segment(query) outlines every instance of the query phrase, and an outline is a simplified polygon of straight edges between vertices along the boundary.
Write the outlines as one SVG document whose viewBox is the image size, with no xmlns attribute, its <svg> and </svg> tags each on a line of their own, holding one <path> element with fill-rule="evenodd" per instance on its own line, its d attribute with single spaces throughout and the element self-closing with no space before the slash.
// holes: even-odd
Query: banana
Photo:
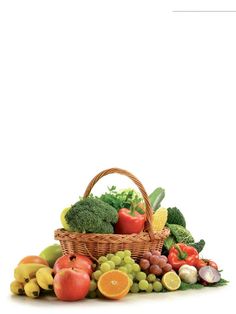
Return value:
<svg viewBox="0 0 236 314">
<path fill-rule="evenodd" d="M 52 290 L 53 288 L 53 269 L 49 267 L 44 267 L 46 268 L 40 268 L 36 273 L 36 278 L 38 283 L 40 287 L 46 290 Z"/>
<path fill-rule="evenodd" d="M 24 293 L 24 287 L 23 283 L 21 283 L 15 280 L 16 281 L 12 281 L 10 285 L 10 289 L 13 294 L 19 295 L 23 295 Z"/>
<path fill-rule="evenodd" d="M 37 282 L 36 278 L 33 278 L 32 280 L 31 278 L 29 282 L 25 284 L 24 288 L 25 292 L 26 295 L 31 298 L 35 298 L 39 297 L 40 292 L 40 288 Z"/>
<path fill-rule="evenodd" d="M 30 279 L 35 277 L 36 272 L 41 268 L 44 267 L 48 267 L 42 264 L 28 263 L 30 264 L 21 264 L 16 267 L 14 271 L 14 276 L 17 282 L 25 283 L 29 282 Z"/>
</svg>

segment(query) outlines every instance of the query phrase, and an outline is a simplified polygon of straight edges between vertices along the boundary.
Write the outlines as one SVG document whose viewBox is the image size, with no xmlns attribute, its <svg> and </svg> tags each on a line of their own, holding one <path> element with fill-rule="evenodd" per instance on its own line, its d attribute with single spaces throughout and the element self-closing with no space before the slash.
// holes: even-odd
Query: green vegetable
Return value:
<svg viewBox="0 0 236 314">
<path fill-rule="evenodd" d="M 117 187 L 113 186 L 110 188 L 108 188 L 109 191 L 97 198 L 110 205 L 114 207 L 117 211 L 122 208 L 126 208 L 130 209 L 132 203 L 133 204 L 137 204 L 142 201 L 142 199 L 141 194 L 132 189 L 126 189 L 118 191 L 117 192 Z M 142 210 L 138 209 L 137 211 L 142 214 L 144 213 Z"/>
<path fill-rule="evenodd" d="M 181 283 L 179 290 L 183 290 L 196 289 L 200 289 L 205 287 L 205 286 L 199 283 L 191 284 L 189 284 L 182 282 Z M 206 287 L 218 287 L 226 285 L 230 282 L 226 280 L 221 278 L 220 281 L 214 284 L 209 285 Z"/>
<path fill-rule="evenodd" d="M 174 237 L 178 244 L 179 243 L 183 243 L 187 244 L 196 242 L 194 240 L 194 239 L 189 231 L 182 226 L 181 225 L 173 224 L 167 224 L 167 227 L 170 229 L 171 233 Z"/>
<path fill-rule="evenodd" d="M 163 188 L 159 187 L 153 191 L 149 196 L 149 199 L 152 207 L 155 212 L 161 205 L 161 201 L 164 199 L 165 195 L 165 190 Z"/>
<path fill-rule="evenodd" d="M 186 223 L 185 219 L 183 215 L 179 209 L 175 207 L 171 208 L 167 208 L 168 212 L 168 218 L 167 223 L 171 224 L 175 224 L 183 226 L 184 228 L 186 227 Z"/>
<path fill-rule="evenodd" d="M 202 238 L 199 242 L 194 243 L 190 243 L 187 245 L 194 247 L 198 252 L 199 253 L 202 251 L 205 245 L 205 242 Z"/>
<path fill-rule="evenodd" d="M 164 247 L 168 250 L 174 245 L 177 243 L 175 239 L 172 235 L 171 235 L 167 237 L 164 242 Z"/>
<path fill-rule="evenodd" d="M 164 246 L 167 250 L 171 250 L 169 249 L 174 245 L 178 243 L 178 240 L 177 242 L 175 238 L 172 234 L 166 238 L 164 242 Z M 202 238 L 199 242 L 191 243 L 186 243 L 190 246 L 194 247 L 198 252 L 199 254 L 202 251 L 205 245 L 205 242 Z M 186 244 L 185 241 L 184 243 Z"/>
<path fill-rule="evenodd" d="M 91 233 L 114 233 L 113 225 L 118 221 L 118 215 L 116 209 L 108 204 L 99 199 L 92 197 L 88 197 L 90 198 L 83 199 L 74 204 L 69 210 L 65 216 L 67 222 L 72 230 L 73 231 Z"/>
</svg>

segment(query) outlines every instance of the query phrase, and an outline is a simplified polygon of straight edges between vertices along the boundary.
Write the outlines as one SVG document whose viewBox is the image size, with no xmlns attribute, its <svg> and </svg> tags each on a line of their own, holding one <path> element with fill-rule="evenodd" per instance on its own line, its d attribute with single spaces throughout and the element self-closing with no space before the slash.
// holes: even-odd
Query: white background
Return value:
<svg viewBox="0 0 236 314">
<path fill-rule="evenodd" d="M 184 310 L 193 312 L 230 309 L 235 278 L 235 219 L 235 157 L 236 53 L 235 39 L 236 13 L 173 13 L 172 10 L 236 10 L 233 1 L 141 1 L 9 1 L 0 2 L 0 124 L 1 146 L 0 158 L 1 228 L 0 289 L 1 307 L 22 313 L 48 311 L 54 314 L 69 311 L 76 313 L 82 309 L 88 313 L 132 311 L 137 312 L 150 311 L 179 313 Z M 206 245 L 203 255 L 216 261 L 224 271 L 223 276 L 231 281 L 228 287 L 209 290 L 180 292 L 161 295 L 129 296 L 118 302 L 109 302 L 88 300 L 71 304 L 61 302 L 10 297 L 9 284 L 13 277 L 13 269 L 23 256 L 37 254 L 46 246 L 54 242 L 53 231 L 60 226 L 59 214 L 63 208 L 75 202 L 84 191 L 90 179 L 99 171 L 114 166 L 124 168 L 138 176 L 149 193 L 159 185 L 167 189 L 163 206 L 178 206 L 185 214 L 188 227 L 197 240 L 204 237 Z M 105 178 L 97 184 L 94 193 L 104 192 L 107 185 L 114 184 L 120 187 L 133 186 L 126 178 L 114 175 Z"/>
</svg>

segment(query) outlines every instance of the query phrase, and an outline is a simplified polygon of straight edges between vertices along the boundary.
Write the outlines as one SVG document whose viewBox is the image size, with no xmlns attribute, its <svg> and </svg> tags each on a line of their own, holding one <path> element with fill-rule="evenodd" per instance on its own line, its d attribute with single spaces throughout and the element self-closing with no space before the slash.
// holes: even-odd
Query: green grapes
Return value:
<svg viewBox="0 0 236 314">
<path fill-rule="evenodd" d="M 111 260 L 107 261 L 107 262 L 110 266 L 111 269 L 115 269 L 115 263 Z"/>
<path fill-rule="evenodd" d="M 97 288 L 97 282 L 96 284 L 95 280 L 91 280 L 90 283 L 89 293 L 90 292 L 92 292 L 96 290 Z"/>
<path fill-rule="evenodd" d="M 151 293 L 153 290 L 153 285 L 150 283 L 149 282 L 148 287 L 146 290 L 147 293 Z"/>
<path fill-rule="evenodd" d="M 140 270 L 141 270 L 139 265 L 135 263 L 136 264 L 132 264 L 132 270 L 135 272 L 140 272 Z"/>
<path fill-rule="evenodd" d="M 144 291 L 148 289 L 149 285 L 148 281 L 146 280 L 140 280 L 138 286 L 139 284 L 139 289 Z"/>
<path fill-rule="evenodd" d="M 133 293 L 138 293 L 139 291 L 139 284 L 137 283 L 133 283 L 133 284 L 130 289 L 130 292 Z"/>
<path fill-rule="evenodd" d="M 99 264 L 101 264 L 107 261 L 107 258 L 105 256 L 101 256 L 101 258 L 100 256 L 98 260 Z"/>
<path fill-rule="evenodd" d="M 151 283 L 156 281 L 156 276 L 153 274 L 149 274 L 147 277 L 148 282 Z"/>
<path fill-rule="evenodd" d="M 135 277 L 138 281 L 145 280 L 147 276 L 146 275 L 144 272 L 138 272 Z"/>
<path fill-rule="evenodd" d="M 110 253 L 105 256 L 108 258 L 106 259 L 111 260 L 114 255 L 115 254 L 113 254 Z"/>
<path fill-rule="evenodd" d="M 97 292 L 95 291 L 91 291 L 87 294 L 87 298 L 88 298 L 92 299 L 97 298 Z"/>
<path fill-rule="evenodd" d="M 124 267 L 126 268 L 128 273 L 132 272 L 132 265 L 130 264 L 126 264 Z"/>
<path fill-rule="evenodd" d="M 131 255 L 131 251 L 129 250 L 124 250 L 124 254 L 125 256 L 129 256 L 130 258 Z"/>
<path fill-rule="evenodd" d="M 117 269 L 123 272 L 128 273 L 128 271 L 126 267 L 124 266 L 122 266 Z"/>
<path fill-rule="evenodd" d="M 155 281 L 153 284 L 153 289 L 155 292 L 159 292 L 162 291 L 163 287 L 160 281 Z"/>
<path fill-rule="evenodd" d="M 116 255 L 114 255 L 111 259 L 112 263 L 113 261 L 116 266 L 121 264 L 121 257 Z"/>
<path fill-rule="evenodd" d="M 101 270 L 97 270 L 92 274 L 92 278 L 98 281 L 99 278 L 102 274 Z"/>
<path fill-rule="evenodd" d="M 111 270 L 111 268 L 109 264 L 107 263 L 109 262 L 104 262 L 106 263 L 102 263 L 100 267 L 101 271 L 104 273 L 105 272 L 109 272 L 107 271 Z"/>
<path fill-rule="evenodd" d="M 118 253 L 117 251 L 115 255 L 120 257 L 120 259 L 123 259 L 125 255 L 124 251 L 118 251 Z"/>
<path fill-rule="evenodd" d="M 131 264 L 135 262 L 134 261 L 130 256 L 125 256 L 124 259 L 124 261 L 126 264 L 131 263 Z"/>
</svg>

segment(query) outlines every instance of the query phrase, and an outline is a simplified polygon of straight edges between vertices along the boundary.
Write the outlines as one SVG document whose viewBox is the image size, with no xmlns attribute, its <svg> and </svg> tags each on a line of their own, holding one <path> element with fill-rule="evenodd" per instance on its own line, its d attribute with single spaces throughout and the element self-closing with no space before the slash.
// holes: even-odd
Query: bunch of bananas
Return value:
<svg viewBox="0 0 236 314">
<path fill-rule="evenodd" d="M 10 283 L 10 289 L 13 294 L 20 295 L 25 295 L 31 298 L 37 298 L 43 290 L 49 291 L 53 291 L 53 269 L 49 267 L 42 264 L 30 263 L 28 264 L 21 264 L 16 267 L 14 271 L 14 276 L 15 280 Z"/>
</svg>

